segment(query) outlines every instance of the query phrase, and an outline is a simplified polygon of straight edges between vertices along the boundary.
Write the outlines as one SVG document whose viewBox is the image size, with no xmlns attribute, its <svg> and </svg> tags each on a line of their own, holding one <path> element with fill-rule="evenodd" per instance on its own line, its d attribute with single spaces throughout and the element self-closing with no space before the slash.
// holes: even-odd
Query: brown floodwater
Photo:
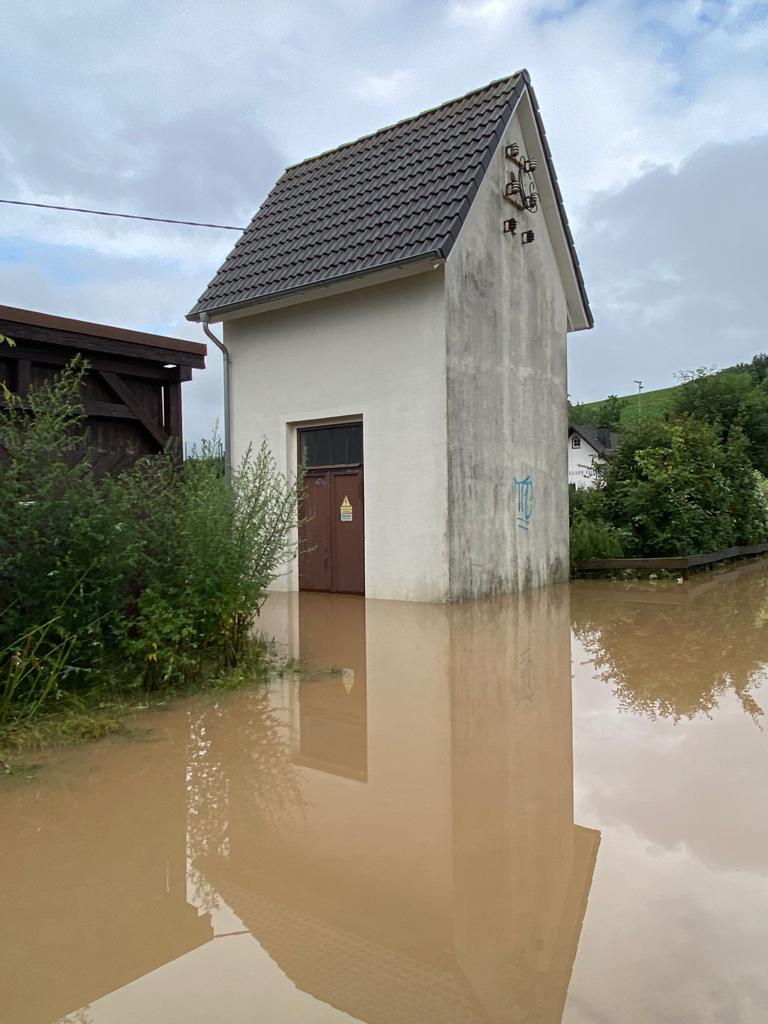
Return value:
<svg viewBox="0 0 768 1024">
<path fill-rule="evenodd" d="M 755 565 L 682 584 L 575 583 L 500 601 L 444 607 L 315 595 L 274 596 L 264 609 L 263 626 L 296 662 L 268 688 L 197 698 L 136 716 L 137 734 L 46 755 L 36 778 L 0 782 L 0 1020 L 5 1024 L 199 1024 L 342 1024 L 489 1024 L 753 1022 L 768 1020 L 768 744 L 762 711 L 768 702 L 768 566 Z"/>
</svg>

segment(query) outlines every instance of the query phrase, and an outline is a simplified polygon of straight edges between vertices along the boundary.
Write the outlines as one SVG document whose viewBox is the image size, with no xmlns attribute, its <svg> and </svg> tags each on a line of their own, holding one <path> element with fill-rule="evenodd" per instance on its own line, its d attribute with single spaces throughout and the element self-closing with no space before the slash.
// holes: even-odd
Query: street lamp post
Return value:
<svg viewBox="0 0 768 1024">
<path fill-rule="evenodd" d="M 642 380 L 636 380 L 634 381 L 638 386 L 638 421 L 640 421 L 642 417 L 642 413 L 641 398 L 644 385 Z"/>
</svg>

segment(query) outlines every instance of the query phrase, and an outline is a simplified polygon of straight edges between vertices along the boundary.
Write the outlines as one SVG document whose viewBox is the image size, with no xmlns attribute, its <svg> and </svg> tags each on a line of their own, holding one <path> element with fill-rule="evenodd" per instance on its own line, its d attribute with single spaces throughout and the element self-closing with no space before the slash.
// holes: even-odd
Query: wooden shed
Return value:
<svg viewBox="0 0 768 1024">
<path fill-rule="evenodd" d="M 183 450 L 181 384 L 191 379 L 192 369 L 204 369 L 207 347 L 203 344 L 121 328 L 80 321 L 30 310 L 0 305 L 0 334 L 13 340 L 14 345 L 0 344 L 0 380 L 11 390 L 23 397 L 30 387 L 53 376 L 79 352 L 86 358 L 90 366 L 83 395 L 96 473 L 100 476 L 124 468 L 141 456 L 161 451 L 171 438 L 178 438 L 179 450 Z"/>
</svg>

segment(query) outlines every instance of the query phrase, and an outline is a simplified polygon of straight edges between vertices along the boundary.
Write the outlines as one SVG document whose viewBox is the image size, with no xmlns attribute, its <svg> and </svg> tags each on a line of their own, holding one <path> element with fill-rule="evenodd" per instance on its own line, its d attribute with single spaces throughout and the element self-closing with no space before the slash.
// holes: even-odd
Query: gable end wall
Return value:
<svg viewBox="0 0 768 1024">
<path fill-rule="evenodd" d="M 568 578 L 568 520 L 566 339 L 567 323 L 566 299 L 543 215 L 519 212 L 500 195 L 509 165 L 504 156 L 504 145 L 516 141 L 526 148 L 519 120 L 515 113 L 492 160 L 446 266 L 446 303 L 449 587 L 451 599 L 472 598 L 558 582 Z M 531 480 L 532 507 L 528 521 L 518 522 L 519 481 Z M 517 238 L 503 232 L 503 221 L 512 216 L 518 220 Z M 520 233 L 529 228 L 535 230 L 535 243 L 522 246 Z"/>
</svg>

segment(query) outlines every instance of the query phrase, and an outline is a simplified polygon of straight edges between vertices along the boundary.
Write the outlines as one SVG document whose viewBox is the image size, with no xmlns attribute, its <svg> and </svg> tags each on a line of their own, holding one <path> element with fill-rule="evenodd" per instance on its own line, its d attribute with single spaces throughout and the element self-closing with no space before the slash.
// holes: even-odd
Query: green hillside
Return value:
<svg viewBox="0 0 768 1024">
<path fill-rule="evenodd" d="M 641 395 L 640 404 L 643 418 L 658 419 L 671 408 L 674 394 L 681 385 L 645 392 Z M 598 411 L 605 399 L 589 403 L 580 403 L 572 407 L 572 422 L 581 425 L 595 425 L 598 417 Z M 619 396 L 619 400 L 622 404 L 620 425 L 628 425 L 637 421 L 639 409 L 637 392 L 629 395 Z"/>
</svg>

